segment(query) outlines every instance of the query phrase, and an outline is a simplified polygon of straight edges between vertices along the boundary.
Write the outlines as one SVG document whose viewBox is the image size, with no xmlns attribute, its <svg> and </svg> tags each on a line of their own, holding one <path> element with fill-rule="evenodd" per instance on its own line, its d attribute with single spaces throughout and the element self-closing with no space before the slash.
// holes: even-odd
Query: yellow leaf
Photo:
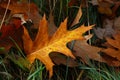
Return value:
<svg viewBox="0 0 120 80">
<path fill-rule="evenodd" d="M 85 38 L 81 35 L 92 28 L 92 26 L 85 27 L 83 24 L 81 27 L 80 27 L 74 30 L 70 31 L 67 30 L 67 19 L 64 20 L 64 22 L 62 22 L 57 30 L 53 35 L 52 37 L 49 37 L 48 32 L 48 23 L 45 17 L 45 15 L 40 22 L 39 29 L 36 37 L 34 41 L 31 40 L 29 35 L 25 27 L 24 28 L 23 43 L 24 41 L 24 48 L 27 55 L 28 60 L 32 63 L 33 63 L 35 59 L 39 59 L 46 67 L 47 70 L 49 70 L 49 76 L 50 78 L 53 74 L 53 69 L 52 69 L 54 64 L 50 58 L 49 55 L 52 52 L 58 52 L 67 56 L 69 56 L 73 58 L 75 58 L 72 53 L 70 49 L 67 48 L 66 44 L 71 41 L 74 40 L 80 40 Z"/>
</svg>

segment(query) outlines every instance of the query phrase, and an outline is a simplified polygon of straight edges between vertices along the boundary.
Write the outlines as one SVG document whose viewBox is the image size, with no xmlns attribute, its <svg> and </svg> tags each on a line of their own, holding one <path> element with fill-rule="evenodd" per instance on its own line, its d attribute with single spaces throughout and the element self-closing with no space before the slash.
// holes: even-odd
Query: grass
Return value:
<svg viewBox="0 0 120 80">
<path fill-rule="evenodd" d="M 107 64 L 102 63 L 97 64 L 96 62 L 92 61 L 91 60 L 90 65 L 82 64 L 84 63 L 79 63 L 79 66 L 74 68 L 69 68 L 69 66 L 66 70 L 66 66 L 62 65 L 56 66 L 54 66 L 54 74 L 52 78 L 50 79 L 53 80 L 119 80 L 120 78 L 120 72 L 116 70 L 120 70 L 119 69 L 112 67 L 105 65 Z M 22 61 L 16 58 L 13 58 L 17 56 L 18 57 L 14 52 L 14 56 L 9 55 L 9 56 L 0 57 L 0 75 L 1 73 L 0 78 L 2 80 L 48 80 L 48 73 L 45 69 L 45 67 L 40 61 L 36 60 L 33 65 L 29 68 L 26 67 L 28 66 L 25 66 L 23 62 L 21 64 L 20 61 Z M 67 71 L 67 77 L 65 74 Z M 10 53 L 9 54 L 13 53 L 12 52 Z M 18 56 L 20 57 L 22 56 Z"/>
<path fill-rule="evenodd" d="M 15 41 L 11 38 L 10 39 L 15 43 L 16 47 L 17 48 L 12 47 L 8 52 L 5 52 L 5 54 L 0 54 L 0 80 L 48 80 L 48 73 L 45 68 L 45 67 L 40 61 L 36 60 L 35 61 L 30 68 L 29 64 L 28 60 L 27 62 L 26 56 L 22 50 L 19 47 Z M 115 68 L 107 65 L 106 64 L 93 61 L 90 61 L 89 65 L 85 64 L 80 61 L 79 62 L 79 66 L 74 68 L 71 68 L 67 66 L 62 65 L 58 65 L 54 66 L 54 74 L 51 80 L 120 80 L 120 75 L 119 68 Z M 52 9 L 54 15 L 55 21 L 55 23 L 58 27 L 61 22 L 61 21 L 67 17 L 68 17 L 68 27 L 72 22 L 75 17 L 76 14 L 79 7 L 79 2 L 77 6 L 76 5 L 74 6 L 69 7 L 68 4 L 70 0 L 49 0 L 50 4 L 44 0 L 35 0 L 32 2 L 36 3 L 36 4 L 39 8 L 40 15 L 44 15 L 42 14 L 46 13 L 47 17 Z M 81 19 L 80 20 L 79 24 L 75 25 L 70 29 L 74 29 L 78 27 L 78 25 L 80 25 L 84 23 L 87 25 L 88 21 L 91 24 L 95 24 L 99 26 L 102 25 L 99 23 L 101 23 L 99 19 L 98 13 L 96 9 L 96 8 L 89 4 L 88 13 L 86 8 L 83 8 L 83 13 L 84 13 Z M 2 47 L 1 46 L 0 51 L 4 51 L 4 48 Z M 93 44 L 95 39 L 93 39 L 92 42 Z M 71 50 L 74 45 L 74 43 L 71 47 Z M 89 20 L 87 19 L 89 16 Z M 81 0 L 80 0 L 80 4 L 81 2 Z M 89 13 L 89 15 L 86 14 Z M 69 62 L 69 57 L 68 60 Z"/>
</svg>

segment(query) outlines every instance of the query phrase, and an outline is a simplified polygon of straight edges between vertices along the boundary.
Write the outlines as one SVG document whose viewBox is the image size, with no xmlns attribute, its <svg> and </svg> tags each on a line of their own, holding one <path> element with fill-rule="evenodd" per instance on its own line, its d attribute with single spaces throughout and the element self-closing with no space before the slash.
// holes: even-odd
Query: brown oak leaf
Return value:
<svg viewBox="0 0 120 80">
<path fill-rule="evenodd" d="M 120 32 L 120 16 L 115 18 L 113 28 L 114 26 L 115 30 L 119 30 Z"/>
<path fill-rule="evenodd" d="M 33 21 L 34 25 L 33 29 L 34 28 L 38 28 L 39 24 L 39 21 L 41 18 L 40 14 L 39 16 L 39 11 L 37 6 L 33 3 L 31 1 L 30 5 L 28 2 L 21 2 L 15 1 L 11 1 L 11 2 L 8 8 L 11 12 L 11 15 L 18 14 L 24 14 L 25 19 L 31 19 Z M 6 8 L 8 3 L 4 2 L 0 4 L 1 7 Z"/>
<path fill-rule="evenodd" d="M 103 27 L 105 28 L 101 28 L 97 27 L 99 28 L 94 28 L 94 31 L 97 37 L 101 39 L 104 39 L 106 37 L 112 37 L 116 32 L 113 27 L 113 23 L 114 21 L 109 19 L 105 19 L 103 23 Z"/>
<path fill-rule="evenodd" d="M 80 5 L 77 15 L 76 13 L 76 16 L 74 20 L 71 25 L 71 27 L 79 23 L 79 19 L 80 19 L 82 15 L 82 10 Z"/>
<path fill-rule="evenodd" d="M 11 37 L 15 42 L 16 40 L 16 42 L 19 46 L 19 47 L 23 45 L 21 45 L 22 43 L 22 38 L 23 28 L 21 26 L 21 21 L 17 19 L 12 19 L 10 23 L 6 25 L 4 24 L 3 24 L 1 29 L 0 30 L 1 34 L 0 39 L 0 47 L 4 47 L 6 51 L 7 50 L 11 47 L 16 45 L 14 45 L 14 41 L 13 43 L 12 40 L 8 37 Z"/>
<path fill-rule="evenodd" d="M 98 52 L 102 51 L 100 50 L 102 49 L 94 46 L 89 45 L 87 42 L 87 40 L 91 38 L 93 36 L 91 35 L 87 35 L 86 37 L 85 35 L 85 40 L 82 40 L 78 41 L 78 39 L 75 43 L 74 48 L 74 52 L 75 50 L 74 54 L 76 57 L 80 57 L 85 63 L 89 64 L 89 59 L 95 60 L 101 62 L 106 62 L 100 55 Z"/>
<path fill-rule="evenodd" d="M 64 55 L 58 52 L 51 52 L 53 53 L 49 53 L 51 54 L 49 55 L 52 60 L 55 64 L 60 65 L 61 64 L 66 65 L 70 67 L 74 67 L 78 66 L 77 60 L 76 62 L 75 59 L 72 58 Z"/>
<path fill-rule="evenodd" d="M 49 76 L 50 78 L 53 74 L 53 67 L 54 63 L 52 61 L 49 56 L 49 53 L 54 52 L 59 52 L 67 56 L 69 56 L 73 58 L 75 58 L 72 53 L 67 47 L 66 44 L 71 41 L 74 40 L 80 40 L 85 38 L 81 35 L 92 28 L 92 26 L 85 27 L 83 24 L 81 27 L 80 27 L 74 30 L 70 31 L 67 30 L 67 19 L 64 20 L 64 22 L 62 22 L 57 30 L 53 35 L 52 37 L 49 37 L 48 32 L 48 23 L 45 17 L 45 15 L 40 22 L 39 27 L 39 29 L 36 37 L 34 41 L 32 41 L 29 35 L 27 30 L 26 29 L 25 27 L 24 29 L 24 33 L 23 37 L 24 49 L 27 55 L 28 60 L 32 63 L 33 63 L 35 59 L 39 59 L 46 67 L 46 68 L 49 72 Z"/>
<path fill-rule="evenodd" d="M 113 35 L 114 39 L 108 38 L 106 38 L 108 47 L 106 47 L 108 48 L 101 51 L 105 53 L 105 55 L 103 57 L 105 58 L 109 65 L 116 66 L 120 66 L 120 35 L 119 37 L 120 33 L 119 31 L 118 34 L 117 32 L 114 36 Z M 109 45 L 110 45 L 110 46 L 109 47 Z"/>
<path fill-rule="evenodd" d="M 57 29 L 57 27 L 54 22 L 54 17 L 52 13 L 52 10 L 49 15 L 48 24 L 48 29 L 49 31 L 48 32 L 51 37 L 53 34 L 54 34 Z"/>
</svg>

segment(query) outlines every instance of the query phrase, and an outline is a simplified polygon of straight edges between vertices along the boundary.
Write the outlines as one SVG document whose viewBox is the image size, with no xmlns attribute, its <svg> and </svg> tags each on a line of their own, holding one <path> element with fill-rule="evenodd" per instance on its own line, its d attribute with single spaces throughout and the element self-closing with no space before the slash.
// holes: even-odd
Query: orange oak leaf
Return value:
<svg viewBox="0 0 120 80">
<path fill-rule="evenodd" d="M 27 30 L 26 29 L 25 27 L 24 29 L 24 33 L 23 37 L 24 49 L 27 55 L 28 60 L 32 63 L 33 63 L 35 59 L 39 59 L 44 65 L 45 63 L 46 68 L 49 72 L 49 76 L 50 78 L 53 74 L 53 69 L 52 69 L 54 64 L 50 58 L 49 55 L 49 53 L 54 52 L 58 52 L 67 56 L 69 56 L 73 58 L 75 58 L 72 53 L 67 47 L 66 44 L 71 41 L 74 40 L 80 40 L 85 38 L 81 35 L 92 28 L 92 26 L 85 27 L 83 24 L 81 27 L 80 27 L 74 30 L 70 31 L 67 30 L 67 19 L 64 20 L 64 22 L 62 22 L 57 30 L 53 35 L 52 37 L 49 37 L 48 32 L 48 23 L 45 17 L 45 15 L 40 22 L 39 27 L 39 29 L 36 37 L 34 41 L 32 41 L 29 35 Z"/>
<path fill-rule="evenodd" d="M 49 53 L 51 54 L 49 55 L 52 60 L 55 64 L 60 65 L 61 64 L 66 65 L 70 67 L 74 67 L 78 66 L 78 64 L 74 59 L 69 57 L 69 61 L 68 62 L 68 57 L 58 52 L 51 52 L 53 53 Z M 52 14 L 52 10 L 49 15 L 48 24 L 48 29 L 49 31 L 48 32 L 49 36 L 52 36 L 55 32 L 57 29 L 57 28 L 54 22 L 54 16 Z"/>
<path fill-rule="evenodd" d="M 114 36 L 113 35 L 114 39 L 108 38 L 106 38 L 108 46 L 108 48 L 101 51 L 105 53 L 104 59 L 105 58 L 109 65 L 116 66 L 120 66 L 120 35 L 119 37 L 120 33 L 119 31 L 118 34 L 117 32 Z M 110 46 L 109 47 L 109 45 L 110 45 Z M 107 56 L 107 57 L 106 58 L 106 56 Z"/>
<path fill-rule="evenodd" d="M 91 38 L 93 36 L 91 35 L 87 35 L 86 37 L 85 35 L 85 40 L 82 40 L 78 41 L 78 39 L 75 43 L 74 48 L 74 54 L 76 57 L 80 57 L 85 63 L 89 64 L 89 59 L 95 60 L 101 62 L 106 62 L 100 55 L 98 52 L 102 51 L 100 50 L 102 49 L 94 46 L 89 45 L 87 42 L 87 40 Z"/>
</svg>

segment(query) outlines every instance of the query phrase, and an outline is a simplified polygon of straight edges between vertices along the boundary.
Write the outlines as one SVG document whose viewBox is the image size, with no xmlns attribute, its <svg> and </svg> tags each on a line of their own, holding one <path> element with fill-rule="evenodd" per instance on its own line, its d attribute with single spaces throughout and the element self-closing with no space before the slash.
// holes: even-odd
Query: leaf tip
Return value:
<svg viewBox="0 0 120 80">
<path fill-rule="evenodd" d="M 46 15 L 44 13 L 43 18 L 43 20 L 46 20 Z"/>
<path fill-rule="evenodd" d="M 67 23 L 68 18 L 65 18 L 64 23 Z"/>
</svg>

